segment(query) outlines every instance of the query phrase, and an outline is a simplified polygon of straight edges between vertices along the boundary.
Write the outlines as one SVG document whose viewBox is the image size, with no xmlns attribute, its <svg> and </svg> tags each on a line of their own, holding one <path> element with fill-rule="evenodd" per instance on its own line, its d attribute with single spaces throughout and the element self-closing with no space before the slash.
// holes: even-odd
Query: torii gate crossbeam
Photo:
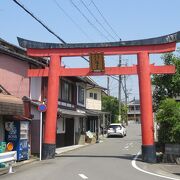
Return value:
<svg viewBox="0 0 180 180">
<path fill-rule="evenodd" d="M 82 76 L 113 75 L 117 74 L 118 75 L 122 74 L 129 75 L 137 74 L 139 79 L 140 100 L 141 116 L 142 145 L 142 160 L 146 162 L 156 162 L 156 154 L 154 142 L 154 132 L 152 108 L 152 101 L 151 80 L 150 75 L 153 74 L 175 73 L 175 66 L 157 66 L 149 64 L 149 54 L 156 53 L 162 53 L 171 52 L 175 50 L 176 44 L 180 39 L 180 32 L 156 38 L 146 39 L 142 40 L 101 43 L 68 44 L 48 43 L 44 43 L 36 42 L 18 38 L 19 43 L 22 47 L 27 48 L 27 52 L 29 56 L 46 57 L 51 57 L 50 61 L 49 68 L 41 69 L 28 69 L 28 77 L 39 77 L 48 76 L 48 91 L 47 108 L 44 131 L 43 150 L 43 158 L 45 159 L 54 158 L 55 154 L 56 140 L 56 129 L 57 109 L 59 81 L 59 76 Z M 80 56 L 86 56 L 91 53 L 104 53 L 104 55 L 137 54 L 137 65 L 130 67 L 106 67 L 104 72 L 96 73 L 90 71 L 89 68 L 65 68 L 61 66 L 61 57 Z"/>
</svg>

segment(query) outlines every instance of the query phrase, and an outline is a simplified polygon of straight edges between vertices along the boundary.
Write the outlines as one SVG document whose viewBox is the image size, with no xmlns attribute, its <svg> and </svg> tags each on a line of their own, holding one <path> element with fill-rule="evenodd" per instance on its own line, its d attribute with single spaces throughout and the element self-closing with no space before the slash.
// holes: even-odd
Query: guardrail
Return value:
<svg viewBox="0 0 180 180">
<path fill-rule="evenodd" d="M 15 163 L 17 159 L 17 152 L 15 151 L 12 151 L 8 152 L 0 153 L 0 163 L 8 163 L 9 165 L 9 169 L 8 173 L 13 173 L 12 164 L 13 163 Z"/>
</svg>

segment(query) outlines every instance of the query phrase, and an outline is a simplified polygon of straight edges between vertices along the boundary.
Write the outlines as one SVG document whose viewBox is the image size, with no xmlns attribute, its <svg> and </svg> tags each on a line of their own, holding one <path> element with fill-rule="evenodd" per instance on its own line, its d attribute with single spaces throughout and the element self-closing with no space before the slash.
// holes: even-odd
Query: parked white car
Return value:
<svg viewBox="0 0 180 180">
<path fill-rule="evenodd" d="M 125 126 L 119 123 L 112 123 L 114 124 L 110 124 L 108 128 L 107 135 L 107 137 L 114 136 L 119 136 L 123 137 L 126 136 L 127 131 L 126 130 Z"/>
</svg>

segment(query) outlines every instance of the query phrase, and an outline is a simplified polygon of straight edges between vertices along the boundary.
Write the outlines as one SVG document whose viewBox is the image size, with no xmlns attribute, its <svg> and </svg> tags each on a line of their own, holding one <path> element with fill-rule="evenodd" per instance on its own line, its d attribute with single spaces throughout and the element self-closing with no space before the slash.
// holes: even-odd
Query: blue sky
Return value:
<svg viewBox="0 0 180 180">
<path fill-rule="evenodd" d="M 93 42 L 118 41 L 117 33 L 122 40 L 128 40 L 148 38 L 169 34 L 180 30 L 180 13 L 179 9 L 180 5 L 180 0 L 151 0 L 147 1 L 143 0 L 93 0 L 96 5 L 107 20 L 116 33 L 116 35 L 106 24 L 95 8 L 90 0 L 83 0 L 83 1 L 95 16 L 103 25 L 106 30 L 106 32 L 89 13 L 80 0 L 72 0 L 76 5 L 86 16 L 93 25 L 101 31 L 104 35 L 101 34 L 87 22 L 72 4 L 71 0 L 19 0 L 23 4 L 63 39 L 68 43 L 83 42 Z M 55 37 L 48 32 L 39 24 L 20 8 L 11 0 L 0 0 L 0 38 L 17 45 L 17 36 L 32 40 L 50 42 L 59 42 Z M 128 76 L 127 81 L 127 85 L 130 96 L 131 100 L 134 96 L 138 98 L 138 91 L 137 76 Z M 81 58 L 72 58 L 70 59 L 63 59 L 65 64 L 70 67 L 84 67 L 89 65 Z M 117 66 L 118 62 L 118 56 L 113 57 L 106 57 L 106 66 Z M 111 79 L 110 82 L 111 94 L 116 96 L 118 91 L 118 82 Z M 129 65 L 136 64 L 136 56 L 122 56 L 123 63 L 127 62 Z M 160 64 L 162 63 L 159 55 L 154 55 L 150 57 L 152 63 Z M 93 78 L 101 85 L 106 87 L 106 77 Z M 64 14 L 61 8 L 62 7 L 73 20 L 78 26 L 78 27 Z M 60 8 L 56 5 L 59 4 Z"/>
</svg>

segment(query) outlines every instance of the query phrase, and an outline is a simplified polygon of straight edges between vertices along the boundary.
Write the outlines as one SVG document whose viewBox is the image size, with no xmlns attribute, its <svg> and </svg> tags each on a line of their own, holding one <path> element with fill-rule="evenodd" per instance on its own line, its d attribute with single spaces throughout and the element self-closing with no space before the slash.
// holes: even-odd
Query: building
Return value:
<svg viewBox="0 0 180 180">
<path fill-rule="evenodd" d="M 60 78 L 60 82 L 58 104 L 57 124 L 56 143 L 56 148 L 67 146 L 78 144 L 82 144 L 85 143 L 85 136 L 86 114 L 85 108 L 86 106 L 86 82 L 82 78 L 76 77 L 66 77 Z M 30 98 L 32 106 L 31 107 L 31 114 L 33 115 L 32 124 L 34 131 L 32 138 L 33 145 L 32 152 L 35 153 L 39 153 L 40 141 L 37 141 L 37 139 L 40 139 L 40 135 L 39 131 L 40 127 L 40 113 L 37 109 L 38 105 L 43 102 L 46 103 L 47 97 L 47 78 L 31 78 L 31 89 Z M 43 121 L 44 121 L 46 113 L 44 111 L 43 116 Z"/>
<path fill-rule="evenodd" d="M 25 97 L 30 95 L 30 81 L 27 75 L 27 70 L 32 67 L 39 67 L 46 66 L 46 62 L 42 59 L 34 59 L 26 56 L 26 51 L 23 49 L 11 44 L 7 42 L 0 38 L 0 142 L 7 142 L 5 143 L 13 142 L 13 149 L 18 151 L 18 159 L 21 160 L 24 158 L 22 154 L 18 149 L 22 143 L 25 144 L 28 149 L 31 144 L 30 135 L 31 133 L 30 128 L 30 124 L 31 118 L 29 108 L 30 110 L 29 102 Z M 11 132 L 11 136 L 7 135 Z M 24 129 L 21 128 L 23 125 Z"/>
<path fill-rule="evenodd" d="M 99 134 L 104 134 L 104 131 L 105 133 L 110 120 L 110 113 L 108 112 L 103 112 L 102 109 L 102 95 L 105 94 L 104 90 L 106 90 L 106 89 L 100 86 L 90 78 L 88 77 L 86 77 L 86 81 L 88 82 L 86 92 L 86 105 L 87 121 L 86 130 L 95 133 L 98 139 Z"/>
<path fill-rule="evenodd" d="M 140 116 L 141 116 L 140 109 L 140 101 L 139 100 L 135 100 L 135 99 L 131 101 L 128 103 L 128 114 L 127 112 L 128 116 L 128 121 L 131 122 L 129 121 L 140 122 L 141 121 Z"/>
</svg>

